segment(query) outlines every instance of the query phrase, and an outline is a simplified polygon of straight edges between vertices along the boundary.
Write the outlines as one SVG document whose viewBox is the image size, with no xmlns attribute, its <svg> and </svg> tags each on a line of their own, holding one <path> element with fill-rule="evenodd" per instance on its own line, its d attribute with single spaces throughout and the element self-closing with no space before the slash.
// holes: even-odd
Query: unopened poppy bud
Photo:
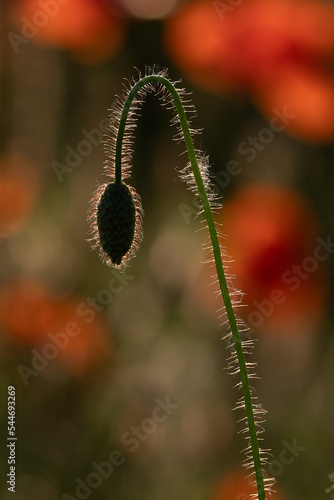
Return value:
<svg viewBox="0 0 334 500">
<path fill-rule="evenodd" d="M 106 187 L 100 199 L 97 210 L 97 224 L 99 235 L 100 244 L 103 250 L 110 258 L 113 264 L 120 265 L 123 258 L 130 249 L 134 238 L 136 218 L 136 206 L 131 192 L 127 185 L 122 183 L 109 183 Z"/>
</svg>

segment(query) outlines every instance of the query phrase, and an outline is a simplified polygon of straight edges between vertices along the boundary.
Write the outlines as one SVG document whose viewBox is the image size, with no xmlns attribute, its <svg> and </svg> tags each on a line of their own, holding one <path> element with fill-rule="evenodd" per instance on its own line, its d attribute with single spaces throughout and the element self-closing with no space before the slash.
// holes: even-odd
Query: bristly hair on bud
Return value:
<svg viewBox="0 0 334 500">
<path fill-rule="evenodd" d="M 89 219 L 91 226 L 91 234 L 94 246 L 98 248 L 101 257 L 104 263 L 120 270 L 124 269 L 131 258 L 135 256 L 142 240 L 142 228 L 143 210 L 141 204 L 140 198 L 133 187 L 123 183 L 109 182 L 111 183 L 101 185 L 96 191 L 90 204 Z"/>
<path fill-rule="evenodd" d="M 102 250 L 110 257 L 112 263 L 116 265 L 120 265 L 123 258 L 131 248 L 135 230 L 136 209 L 132 194 L 128 186 L 122 183 L 114 183 L 108 184 L 101 197 L 98 205 L 97 214 L 97 223 Z"/>
<path fill-rule="evenodd" d="M 123 95 L 117 99 L 110 113 L 109 133 L 105 141 L 105 151 L 106 155 L 105 170 L 107 182 L 98 187 L 90 204 L 89 218 L 91 238 L 94 247 L 98 248 L 102 259 L 108 264 L 122 270 L 136 253 L 143 237 L 142 230 L 143 212 L 139 196 L 131 186 L 125 183 L 130 177 L 131 169 L 133 134 L 141 107 L 147 94 L 151 92 L 159 96 L 163 105 L 175 111 L 171 123 L 177 127 L 177 132 L 174 138 L 179 142 L 184 141 L 190 162 L 179 172 L 181 178 L 198 197 L 199 214 L 204 214 L 209 236 L 208 241 L 205 245 L 209 251 L 208 261 L 215 265 L 214 278 L 218 285 L 218 292 L 223 300 L 223 315 L 227 317 L 228 331 L 226 338 L 230 350 L 229 369 L 232 375 L 240 375 L 240 381 L 235 385 L 242 390 L 242 395 L 237 404 L 237 408 L 246 409 L 246 417 L 240 420 L 246 423 L 245 433 L 247 442 L 245 466 L 251 471 L 257 486 L 258 494 L 252 495 L 252 499 L 266 500 L 266 495 L 272 488 L 273 480 L 264 476 L 263 468 L 268 458 L 267 450 L 260 450 L 259 443 L 261 437 L 264 412 L 249 383 L 249 379 L 255 378 L 254 363 L 246 360 L 254 344 L 247 334 L 247 326 L 235 316 L 235 310 L 242 305 L 242 294 L 234 289 L 232 278 L 226 275 L 226 254 L 222 260 L 224 235 L 218 230 L 213 215 L 220 205 L 210 181 L 208 158 L 193 146 L 193 135 L 198 132 L 188 126 L 196 112 L 184 89 L 177 88 L 178 82 L 173 83 L 168 79 L 166 70 L 156 72 L 154 68 L 147 68 L 144 77 L 139 72 L 138 79 L 127 82 Z"/>
</svg>

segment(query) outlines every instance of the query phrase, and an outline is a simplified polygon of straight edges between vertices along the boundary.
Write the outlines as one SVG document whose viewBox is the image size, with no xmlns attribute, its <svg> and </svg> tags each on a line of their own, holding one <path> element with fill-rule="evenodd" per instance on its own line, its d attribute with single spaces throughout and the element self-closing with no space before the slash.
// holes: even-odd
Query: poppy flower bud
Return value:
<svg viewBox="0 0 334 500">
<path fill-rule="evenodd" d="M 106 187 L 100 199 L 97 209 L 97 224 L 99 235 L 100 244 L 103 251 L 110 257 L 112 264 L 120 265 L 123 258 L 130 249 L 134 239 L 136 218 L 136 206 L 131 192 L 128 186 L 122 183 L 109 183 Z"/>
<path fill-rule="evenodd" d="M 125 268 L 131 258 L 134 257 L 141 243 L 143 236 L 142 228 L 143 212 L 139 195 L 132 186 L 119 182 L 114 182 L 100 185 L 92 198 L 88 215 L 88 219 L 90 226 L 91 242 L 93 247 L 98 249 L 101 257 L 106 264 L 121 270 Z"/>
<path fill-rule="evenodd" d="M 112 263 L 118 265 L 121 263 L 124 256 L 130 249 L 134 238 L 136 218 L 136 206 L 129 188 L 126 184 L 118 183 L 109 183 L 106 188 L 100 199 L 97 210 L 97 225 L 99 233 L 100 244 L 103 250 L 110 258 Z"/>
</svg>

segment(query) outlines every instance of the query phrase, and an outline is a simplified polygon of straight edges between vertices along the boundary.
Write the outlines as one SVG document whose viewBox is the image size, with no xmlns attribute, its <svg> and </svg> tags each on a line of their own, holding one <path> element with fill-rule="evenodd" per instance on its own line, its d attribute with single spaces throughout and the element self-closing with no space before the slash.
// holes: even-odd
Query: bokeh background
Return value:
<svg viewBox="0 0 334 500">
<path fill-rule="evenodd" d="M 13 498 L 7 487 L 7 386 L 16 386 L 16 498 L 22 500 L 90 498 L 247 500 L 252 491 L 244 478 L 241 450 L 245 447 L 240 412 L 232 411 L 239 396 L 227 371 L 226 327 L 216 311 L 221 307 L 202 245 L 205 238 L 192 195 L 179 180 L 176 169 L 185 167 L 184 148 L 172 141 L 171 114 L 151 95 L 143 108 L 135 137 L 132 183 L 141 196 L 145 212 L 143 245 L 123 276 L 104 266 L 87 241 L 87 213 L 89 200 L 103 172 L 104 154 L 102 140 L 114 94 L 121 94 L 123 82 L 149 66 L 164 69 L 190 91 L 197 113 L 192 126 L 204 129 L 195 142 L 210 158 L 213 186 L 224 204 L 216 219 L 223 227 L 235 286 L 245 294 L 240 312 L 256 341 L 254 359 L 258 364 L 257 395 L 268 413 L 263 448 L 271 448 L 273 456 L 267 471 L 278 479 L 276 500 L 309 500 L 330 498 L 330 474 L 334 469 L 334 323 L 333 310 L 334 170 L 334 2 L 317 0 L 10 0 L 1 2 L 0 177 L 0 301 L 1 499 Z"/>
</svg>

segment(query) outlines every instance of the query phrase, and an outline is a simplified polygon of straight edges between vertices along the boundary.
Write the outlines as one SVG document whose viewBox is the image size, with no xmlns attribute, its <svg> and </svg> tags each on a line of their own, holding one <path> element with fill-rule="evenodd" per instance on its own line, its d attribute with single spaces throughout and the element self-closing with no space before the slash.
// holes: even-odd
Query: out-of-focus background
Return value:
<svg viewBox="0 0 334 500">
<path fill-rule="evenodd" d="M 16 498 L 22 500 L 117 499 L 247 500 L 251 491 L 241 467 L 244 438 L 241 433 L 243 412 L 232 411 L 239 395 L 233 388 L 235 382 L 227 373 L 226 327 L 216 311 L 221 307 L 202 246 L 205 237 L 192 194 L 178 178 L 177 171 L 185 166 L 184 147 L 172 140 L 171 115 L 150 95 L 144 105 L 135 136 L 132 183 L 143 199 L 145 241 L 123 276 L 103 265 L 87 241 L 87 205 L 103 171 L 104 153 L 101 141 L 108 124 L 108 110 L 126 79 L 145 71 L 145 65 L 169 69 L 169 75 L 190 90 L 197 114 L 192 126 L 203 129 L 195 144 L 210 156 L 212 182 L 224 205 L 217 218 L 228 238 L 226 244 L 235 286 L 245 294 L 240 312 L 257 342 L 254 357 L 258 365 L 257 395 L 268 413 L 263 447 L 273 449 L 268 471 L 278 482 L 274 500 L 309 500 L 330 498 L 330 474 L 334 469 L 334 321 L 332 308 L 334 267 L 334 2 L 317 0 L 5 0 L 1 1 L 0 90 L 0 298 L 1 500 L 13 498 L 8 489 L 7 386 L 16 387 Z"/>
</svg>

